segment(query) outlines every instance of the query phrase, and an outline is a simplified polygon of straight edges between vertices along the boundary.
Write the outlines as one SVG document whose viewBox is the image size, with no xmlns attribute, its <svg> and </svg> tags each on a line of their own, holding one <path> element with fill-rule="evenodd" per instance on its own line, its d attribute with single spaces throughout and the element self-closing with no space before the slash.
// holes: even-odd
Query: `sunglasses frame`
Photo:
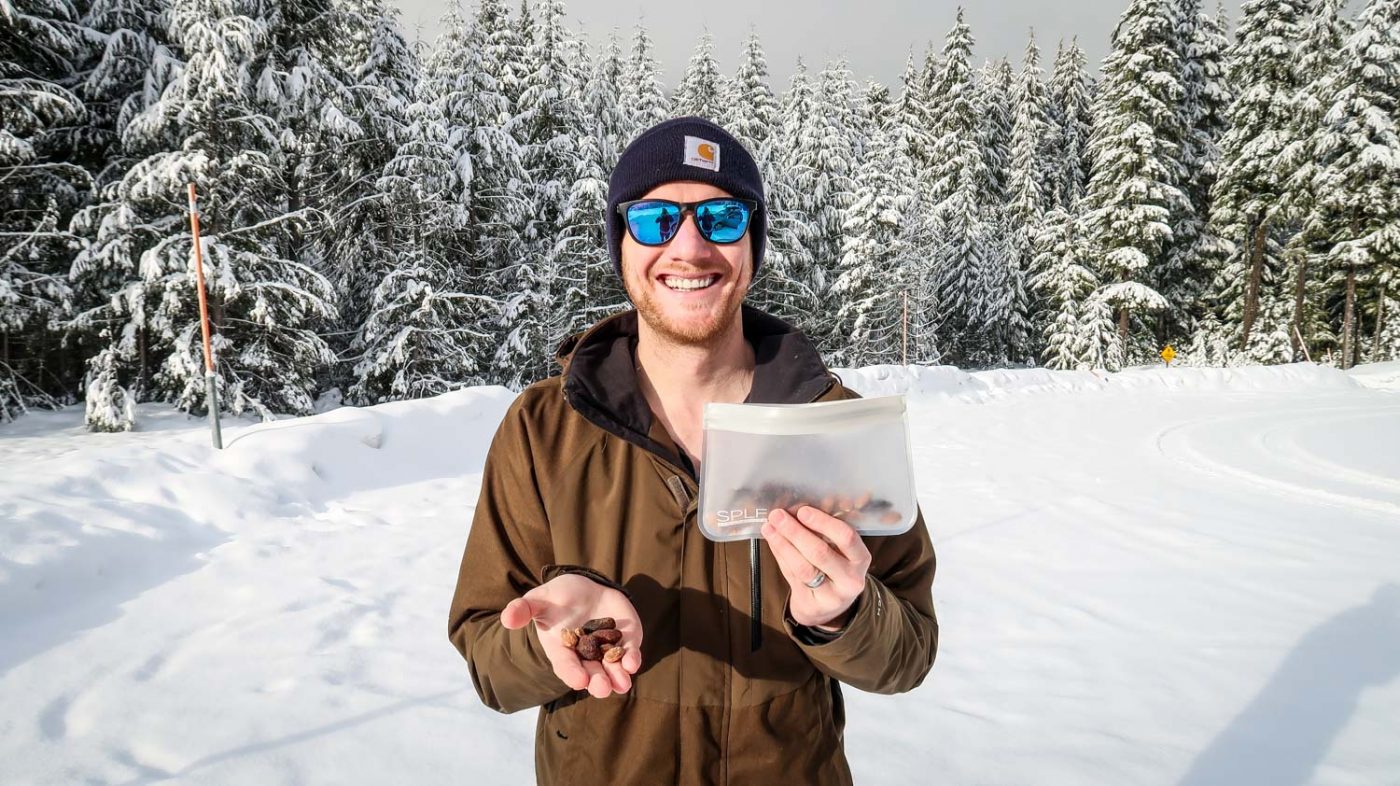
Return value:
<svg viewBox="0 0 1400 786">
<path fill-rule="evenodd" d="M 672 200 L 657 198 L 645 198 L 619 203 L 616 210 L 621 216 L 628 233 L 638 244 L 649 247 L 663 246 L 672 241 L 689 214 L 695 222 L 697 230 L 706 241 L 718 245 L 732 245 L 741 241 L 747 236 L 754 219 L 760 208 L 758 201 L 744 198 L 725 196 L 690 202 L 679 202 Z M 723 242 L 712 240 L 699 226 L 697 208 L 710 202 L 738 202 L 748 207 L 750 214 L 743 233 L 733 241 Z M 627 210 L 635 205 L 644 203 L 661 203 L 674 206 L 680 210 L 681 216 L 670 236 L 657 243 L 646 243 L 636 236 L 627 217 Z"/>
</svg>

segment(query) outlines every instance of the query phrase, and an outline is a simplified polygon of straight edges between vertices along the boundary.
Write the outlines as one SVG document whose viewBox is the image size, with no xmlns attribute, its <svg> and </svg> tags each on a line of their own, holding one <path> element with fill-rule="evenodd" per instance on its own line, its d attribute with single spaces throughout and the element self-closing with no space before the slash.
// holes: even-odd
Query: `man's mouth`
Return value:
<svg viewBox="0 0 1400 786">
<path fill-rule="evenodd" d="M 669 275 L 664 275 L 660 278 L 666 286 L 675 291 L 695 291 L 708 288 L 721 278 L 716 273 L 704 276 L 688 277 Z"/>
</svg>

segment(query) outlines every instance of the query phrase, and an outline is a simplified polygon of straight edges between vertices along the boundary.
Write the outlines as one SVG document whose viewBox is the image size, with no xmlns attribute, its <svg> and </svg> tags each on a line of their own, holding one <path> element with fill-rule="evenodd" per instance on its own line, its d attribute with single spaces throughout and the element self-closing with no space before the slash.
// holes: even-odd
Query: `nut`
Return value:
<svg viewBox="0 0 1400 786">
<path fill-rule="evenodd" d="M 621 640 L 622 636 L 621 631 L 613 628 L 601 629 L 592 633 L 593 638 L 605 645 L 615 645 Z"/>
<path fill-rule="evenodd" d="M 566 629 L 561 630 L 561 640 L 566 647 L 575 648 L 579 641 L 579 636 L 574 629 Z"/>
<path fill-rule="evenodd" d="M 608 617 L 593 619 L 588 621 L 583 624 L 582 629 L 582 633 L 593 633 L 596 631 L 607 629 L 616 629 L 616 623 L 614 618 Z"/>
<path fill-rule="evenodd" d="M 603 656 L 601 643 L 591 634 L 587 634 L 579 639 L 575 648 L 576 652 L 581 659 L 595 661 L 601 660 Z"/>
<path fill-rule="evenodd" d="M 625 652 L 624 648 L 620 646 L 612 646 L 606 650 L 603 656 L 604 663 L 615 663 L 621 660 Z"/>
</svg>

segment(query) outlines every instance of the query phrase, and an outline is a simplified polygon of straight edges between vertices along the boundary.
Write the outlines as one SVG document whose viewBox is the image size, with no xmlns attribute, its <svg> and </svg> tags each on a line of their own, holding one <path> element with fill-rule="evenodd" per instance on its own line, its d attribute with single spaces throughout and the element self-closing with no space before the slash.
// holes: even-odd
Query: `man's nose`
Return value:
<svg viewBox="0 0 1400 786">
<path fill-rule="evenodd" d="M 680 258 L 696 258 L 708 253 L 708 242 L 700 233 L 696 225 L 696 216 L 692 214 L 682 215 L 681 225 L 667 247 L 671 255 Z"/>
</svg>

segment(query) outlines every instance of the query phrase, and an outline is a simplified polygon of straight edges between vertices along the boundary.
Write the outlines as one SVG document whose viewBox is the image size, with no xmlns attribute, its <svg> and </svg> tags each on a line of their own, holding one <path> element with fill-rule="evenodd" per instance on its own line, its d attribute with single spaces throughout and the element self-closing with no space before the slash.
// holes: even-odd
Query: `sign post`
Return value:
<svg viewBox="0 0 1400 786">
<path fill-rule="evenodd" d="M 207 392 L 207 403 L 214 447 L 221 450 L 222 444 L 219 416 L 219 406 L 210 336 L 210 327 L 202 262 L 202 250 L 195 184 L 191 181 L 188 185 L 188 197 L 193 239 L 193 248 L 196 262 L 197 284 L 201 321 Z"/>
</svg>

